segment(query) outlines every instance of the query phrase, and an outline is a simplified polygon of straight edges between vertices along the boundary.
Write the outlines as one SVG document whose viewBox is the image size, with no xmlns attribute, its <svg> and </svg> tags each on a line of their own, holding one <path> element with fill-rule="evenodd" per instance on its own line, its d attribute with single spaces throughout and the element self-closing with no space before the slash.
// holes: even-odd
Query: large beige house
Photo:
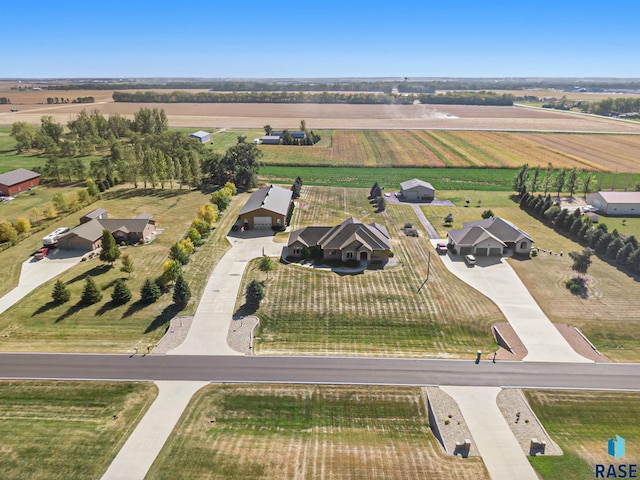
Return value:
<svg viewBox="0 0 640 480">
<path fill-rule="evenodd" d="M 521 230 L 512 223 L 499 217 L 494 217 L 478 221 L 464 223 L 462 229 L 449 231 L 448 235 L 450 243 L 458 254 L 463 255 L 472 254 L 478 256 L 499 256 L 505 254 L 529 255 L 534 240 L 525 232 Z"/>
<path fill-rule="evenodd" d="M 354 260 L 365 261 L 369 264 L 383 265 L 388 262 L 390 250 L 389 233 L 385 227 L 376 223 L 366 225 L 352 217 L 336 226 L 309 226 L 291 233 L 287 244 L 289 256 L 301 258 L 305 249 L 320 248 L 323 260 L 338 260 L 343 261 Z"/>
</svg>

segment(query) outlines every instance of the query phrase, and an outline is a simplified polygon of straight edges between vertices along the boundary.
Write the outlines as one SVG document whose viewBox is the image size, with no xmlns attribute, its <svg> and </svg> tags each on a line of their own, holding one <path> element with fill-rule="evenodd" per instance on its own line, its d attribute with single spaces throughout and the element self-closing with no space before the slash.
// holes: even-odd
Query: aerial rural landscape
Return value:
<svg viewBox="0 0 640 480">
<path fill-rule="evenodd" d="M 220 5 L 206 17 L 167 4 L 116 5 L 130 14 L 60 6 L 60 10 L 35 0 L 42 17 L 29 22 L 18 6 L 7 7 L 23 27 L 9 26 L 0 38 L 24 40 L 21 52 L 9 52 L 0 81 L 0 331 L 0 476 L 4 479 L 520 479 L 638 478 L 640 427 L 640 72 L 626 60 L 636 53 L 632 6 L 603 44 L 581 31 L 573 31 L 567 57 L 556 47 L 568 41 L 563 18 L 576 18 L 571 7 L 542 3 L 559 11 L 540 26 L 524 7 L 512 6 L 518 27 L 501 12 L 481 11 L 468 1 L 460 11 L 433 5 L 424 17 L 432 29 L 413 29 L 405 16 L 424 7 L 412 1 L 381 16 L 357 5 L 339 5 L 345 20 L 318 15 L 318 22 L 292 22 L 272 11 L 247 19 L 240 36 L 235 8 Z M 465 33 L 453 39 L 445 25 L 455 12 Z M 53 14 L 58 20 L 55 49 L 46 38 Z M 595 25 L 596 14 L 584 12 L 583 25 Z M 171 40 L 161 33 L 172 27 L 181 33 Z"/>
</svg>

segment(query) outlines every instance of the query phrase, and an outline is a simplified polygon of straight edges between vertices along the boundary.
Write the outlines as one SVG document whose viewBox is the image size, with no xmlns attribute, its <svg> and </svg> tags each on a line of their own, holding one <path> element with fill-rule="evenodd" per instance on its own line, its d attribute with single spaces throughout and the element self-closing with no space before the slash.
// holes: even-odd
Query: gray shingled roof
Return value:
<svg viewBox="0 0 640 480">
<path fill-rule="evenodd" d="M 133 219 L 93 219 L 70 230 L 65 236 L 74 234 L 81 238 L 94 242 L 101 238 L 105 229 L 111 232 L 119 230 L 127 233 L 132 232 L 137 232 L 142 233 L 148 223 L 148 218 L 135 218 Z"/>
<path fill-rule="evenodd" d="M 408 180 L 400 184 L 401 188 L 402 191 L 406 190 L 419 186 L 421 186 L 429 189 L 435 191 L 434 187 L 429 183 L 415 178 L 414 179 Z"/>
<path fill-rule="evenodd" d="M 272 185 L 254 191 L 240 212 L 240 215 L 254 211 L 263 208 L 272 212 L 284 215 L 286 215 L 291 201 L 292 191 L 288 189 L 286 189 Z"/>
<path fill-rule="evenodd" d="M 107 213 L 107 210 L 102 208 L 98 208 L 84 215 L 83 218 L 87 218 L 94 219 L 102 215 Z"/>
<path fill-rule="evenodd" d="M 390 249 L 389 235 L 385 227 L 375 223 L 366 225 L 354 218 L 351 217 L 335 227 L 321 226 L 314 226 L 308 227 L 292 232 L 289 237 L 288 246 L 292 245 L 298 241 L 309 247 L 317 245 L 324 249 L 332 249 L 339 250 L 344 248 L 356 241 L 370 250 L 383 250 Z"/>
<path fill-rule="evenodd" d="M 288 246 L 292 245 L 298 241 L 308 247 L 317 245 L 319 239 L 328 233 L 333 227 L 325 226 L 310 226 L 291 232 L 289 237 Z"/>
<path fill-rule="evenodd" d="M 463 223 L 464 228 L 475 226 L 479 226 L 485 229 L 503 242 L 516 242 L 527 239 L 533 242 L 533 239 L 528 234 L 517 227 L 511 222 L 500 217 L 494 217 L 478 221 Z"/>
<path fill-rule="evenodd" d="M 39 173 L 28 170 L 21 168 L 18 169 L 14 170 L 0 175 L 0 184 L 8 186 L 12 186 L 41 176 Z"/>
<path fill-rule="evenodd" d="M 463 246 L 474 246 L 490 238 L 495 240 L 504 246 L 507 246 L 500 239 L 493 235 L 485 229 L 477 225 L 475 226 L 467 227 L 462 229 L 450 231 L 448 234 L 450 238 L 456 245 Z"/>
</svg>

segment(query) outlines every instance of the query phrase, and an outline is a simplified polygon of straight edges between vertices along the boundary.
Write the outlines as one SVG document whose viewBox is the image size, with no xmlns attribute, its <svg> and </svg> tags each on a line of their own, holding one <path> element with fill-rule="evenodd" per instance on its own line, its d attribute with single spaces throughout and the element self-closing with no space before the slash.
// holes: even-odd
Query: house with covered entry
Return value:
<svg viewBox="0 0 640 480">
<path fill-rule="evenodd" d="M 286 218 L 292 199 L 292 190 L 271 185 L 257 190 L 252 194 L 243 207 L 236 222 L 236 226 L 243 228 L 265 229 L 269 229 L 273 227 L 285 227 Z"/>
<path fill-rule="evenodd" d="M 296 258 L 304 258 L 305 250 L 320 249 L 322 260 L 337 260 L 345 262 L 349 260 L 364 261 L 368 264 L 383 265 L 388 262 L 391 248 L 387 229 L 378 223 L 365 224 L 352 217 L 336 226 L 310 226 L 291 232 L 287 245 L 289 256 Z"/>
<path fill-rule="evenodd" d="M 499 217 L 493 217 L 483 220 L 464 223 L 462 229 L 453 230 L 448 233 L 449 243 L 456 253 L 463 255 L 472 254 L 476 256 L 500 256 L 506 254 L 529 255 L 534 240 L 526 233 L 509 221 Z"/>
</svg>

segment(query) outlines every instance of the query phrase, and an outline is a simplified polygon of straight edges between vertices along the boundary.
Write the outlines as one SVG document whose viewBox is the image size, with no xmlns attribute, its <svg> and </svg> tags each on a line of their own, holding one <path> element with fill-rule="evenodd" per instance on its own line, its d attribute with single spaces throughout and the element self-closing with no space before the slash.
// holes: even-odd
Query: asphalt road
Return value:
<svg viewBox="0 0 640 480">
<path fill-rule="evenodd" d="M 261 357 L 198 356 L 57 354 L 0 353 L 0 379 L 50 379 L 154 381 L 158 380 L 228 382 L 363 384 L 384 385 L 428 385 L 489 386 L 530 388 L 572 388 L 640 391 L 640 364 L 617 364 L 609 363 L 593 364 L 534 362 L 499 362 L 483 361 L 478 364 L 471 360 L 431 360 L 331 357 Z"/>
</svg>

